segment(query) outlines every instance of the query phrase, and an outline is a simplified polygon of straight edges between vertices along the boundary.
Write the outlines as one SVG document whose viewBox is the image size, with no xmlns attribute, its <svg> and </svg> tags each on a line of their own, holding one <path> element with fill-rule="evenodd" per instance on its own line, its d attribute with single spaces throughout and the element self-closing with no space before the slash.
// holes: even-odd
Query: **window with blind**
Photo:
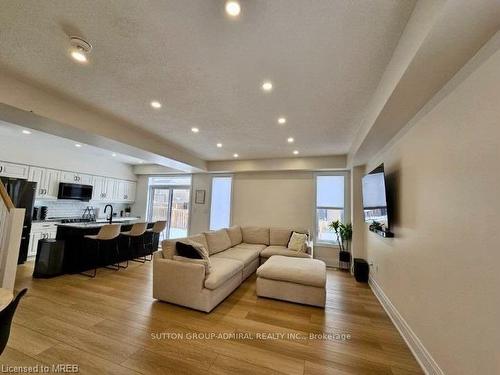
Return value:
<svg viewBox="0 0 500 375">
<path fill-rule="evenodd" d="M 320 243 L 337 243 L 335 233 L 329 228 L 329 224 L 333 221 L 338 220 L 344 222 L 345 216 L 345 175 L 335 175 L 316 175 L 316 241 Z"/>
</svg>

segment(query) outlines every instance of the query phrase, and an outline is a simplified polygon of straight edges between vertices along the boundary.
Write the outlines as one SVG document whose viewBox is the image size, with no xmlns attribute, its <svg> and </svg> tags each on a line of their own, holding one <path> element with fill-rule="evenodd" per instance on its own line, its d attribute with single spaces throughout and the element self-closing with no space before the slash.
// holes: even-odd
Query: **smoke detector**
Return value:
<svg viewBox="0 0 500 375">
<path fill-rule="evenodd" d="M 72 58 L 78 62 L 82 63 L 86 63 L 88 60 L 87 56 L 92 49 L 92 45 L 88 42 L 82 38 L 74 36 L 73 35 L 70 39 L 71 48 L 70 53 Z"/>
</svg>

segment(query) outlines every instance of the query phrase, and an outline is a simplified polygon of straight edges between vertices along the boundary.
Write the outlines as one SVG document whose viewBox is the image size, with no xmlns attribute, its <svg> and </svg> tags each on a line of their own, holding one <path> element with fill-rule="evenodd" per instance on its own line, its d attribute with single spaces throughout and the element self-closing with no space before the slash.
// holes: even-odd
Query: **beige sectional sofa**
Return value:
<svg viewBox="0 0 500 375">
<path fill-rule="evenodd" d="M 153 259 L 153 298 L 207 312 L 212 310 L 239 286 L 242 282 L 256 271 L 260 264 L 264 262 L 273 255 L 279 255 L 291 257 L 312 258 L 312 245 L 308 241 L 301 251 L 290 250 L 286 247 L 293 229 L 254 227 L 243 227 L 235 226 L 230 228 L 207 232 L 186 238 L 162 241 L 162 251 L 156 252 Z M 197 242 L 206 247 L 210 254 L 211 272 L 207 275 L 203 264 L 182 261 L 172 259 L 176 254 L 176 243 L 187 239 Z M 294 229 L 298 232 L 305 233 L 308 231 Z"/>
</svg>

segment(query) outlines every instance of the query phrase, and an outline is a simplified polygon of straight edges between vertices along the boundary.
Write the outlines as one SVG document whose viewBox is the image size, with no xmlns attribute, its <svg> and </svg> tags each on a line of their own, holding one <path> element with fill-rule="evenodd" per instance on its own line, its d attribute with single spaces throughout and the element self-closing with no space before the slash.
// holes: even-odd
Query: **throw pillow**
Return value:
<svg viewBox="0 0 500 375">
<path fill-rule="evenodd" d="M 304 234 L 296 232 L 292 232 L 290 239 L 287 246 L 289 249 L 300 252 L 304 251 L 306 240 L 307 242 L 307 234 Z"/>
<path fill-rule="evenodd" d="M 200 243 L 189 239 L 187 242 L 190 245 L 196 250 L 203 259 L 208 260 L 209 260 L 209 252 L 206 247 L 202 244 Z"/>
<path fill-rule="evenodd" d="M 185 243 L 181 242 L 176 243 L 180 244 L 181 252 L 178 251 L 178 255 L 174 255 L 173 259 L 183 261 L 189 261 L 193 263 L 203 264 L 205 267 L 206 275 L 210 274 L 211 268 L 211 264 L 208 250 L 201 244 L 197 242 L 188 239 Z M 192 251 L 196 253 L 196 257 L 190 256 L 182 255 L 182 253 L 192 255 Z M 184 251 L 187 250 L 187 252 Z"/>
<path fill-rule="evenodd" d="M 177 242 L 176 245 L 176 249 L 177 255 L 178 255 L 185 258 L 196 259 L 203 259 L 203 258 L 199 251 L 187 241 L 185 242 Z"/>
</svg>

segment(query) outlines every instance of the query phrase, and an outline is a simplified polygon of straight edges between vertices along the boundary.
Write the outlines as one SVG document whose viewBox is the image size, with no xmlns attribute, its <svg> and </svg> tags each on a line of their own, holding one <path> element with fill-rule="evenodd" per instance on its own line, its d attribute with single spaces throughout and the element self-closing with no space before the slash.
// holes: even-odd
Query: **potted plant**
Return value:
<svg viewBox="0 0 500 375">
<path fill-rule="evenodd" d="M 339 246 L 340 250 L 339 255 L 339 266 L 346 262 L 348 265 L 347 267 L 348 269 L 351 262 L 350 243 L 352 239 L 352 223 L 347 223 L 345 224 L 337 220 L 330 223 L 329 227 L 335 232 Z"/>
</svg>

